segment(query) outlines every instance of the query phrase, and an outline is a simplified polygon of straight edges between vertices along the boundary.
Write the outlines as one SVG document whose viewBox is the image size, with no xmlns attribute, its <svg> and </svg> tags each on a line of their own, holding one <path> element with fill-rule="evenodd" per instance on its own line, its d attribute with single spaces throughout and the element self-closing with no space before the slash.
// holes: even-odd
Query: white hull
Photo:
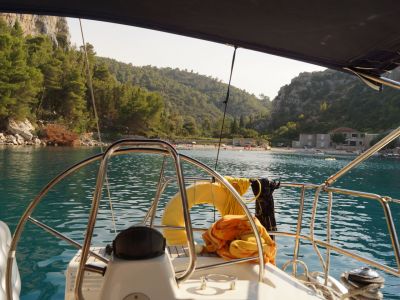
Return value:
<svg viewBox="0 0 400 300">
<path fill-rule="evenodd" d="M 10 231 L 6 223 L 0 221 L 0 300 L 6 299 L 6 290 L 5 286 L 6 280 L 6 271 L 7 255 L 10 247 L 12 236 Z M 18 300 L 21 288 L 21 281 L 19 272 L 17 264 L 15 260 L 14 260 L 12 268 L 12 278 L 11 282 L 13 298 L 14 300 Z"/>
</svg>

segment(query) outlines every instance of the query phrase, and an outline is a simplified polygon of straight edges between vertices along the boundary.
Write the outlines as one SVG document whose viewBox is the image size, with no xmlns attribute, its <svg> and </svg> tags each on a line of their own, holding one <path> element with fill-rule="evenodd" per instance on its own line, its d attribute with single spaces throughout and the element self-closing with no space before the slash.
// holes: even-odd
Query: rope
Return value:
<svg viewBox="0 0 400 300">
<path fill-rule="evenodd" d="M 320 282 L 317 278 L 317 277 L 325 275 L 319 272 L 313 272 L 307 274 L 307 280 L 300 280 L 303 284 L 312 289 L 316 293 L 321 296 L 322 296 L 326 299 L 333 300 L 337 300 L 341 299 L 341 293 L 335 290 L 331 287 Z"/>
<path fill-rule="evenodd" d="M 234 50 L 232 60 L 230 74 L 226 97 L 225 101 L 223 103 L 225 104 L 223 117 L 220 134 L 219 139 L 218 149 L 216 158 L 215 165 L 214 169 L 217 170 L 218 161 L 219 157 L 220 150 L 222 138 L 222 134 L 223 132 L 226 114 L 227 106 L 229 100 L 230 92 L 231 82 L 233 71 L 235 61 L 237 46 L 234 46 Z"/>
<path fill-rule="evenodd" d="M 317 244 L 315 242 L 315 234 L 314 236 L 315 222 L 317 209 L 320 193 L 324 185 L 320 185 L 316 190 L 312 209 L 312 214 L 310 222 L 310 235 L 311 239 L 310 241 L 320 261 L 323 270 L 327 270 L 326 268 L 326 264 L 323 258 L 321 253 L 318 248 Z"/>
<path fill-rule="evenodd" d="M 379 290 L 384 285 L 377 283 L 371 283 L 357 288 L 355 287 L 348 287 L 348 292 L 343 294 L 332 287 L 325 284 L 318 279 L 318 277 L 323 278 L 324 274 L 320 272 L 311 272 L 306 275 L 307 280 L 300 280 L 303 284 L 312 289 L 319 295 L 324 297 L 325 299 L 334 300 L 357 299 L 382 299 L 382 295 Z M 347 280 L 342 274 L 341 279 L 346 284 Z"/>
<path fill-rule="evenodd" d="M 223 209 L 222 214 L 223 216 L 228 214 L 231 215 L 240 215 L 244 214 L 243 208 L 241 206 L 234 196 L 232 195 L 226 187 L 224 187 L 226 190 L 228 194 L 225 205 Z M 246 178 L 238 178 L 229 176 L 225 176 L 225 178 L 233 187 L 239 194 L 242 198 L 243 200 L 243 195 L 245 194 L 248 189 L 250 185 L 250 180 Z"/>
<path fill-rule="evenodd" d="M 332 243 L 331 242 L 331 219 L 332 211 L 333 193 L 329 191 L 328 196 L 327 214 L 326 225 L 326 232 L 327 236 L 326 239 L 328 244 Z M 330 268 L 330 248 L 327 248 L 326 251 L 325 272 L 325 284 L 327 284 Z"/>
<path fill-rule="evenodd" d="M 211 194 L 213 206 L 212 208 L 213 212 L 213 223 L 217 222 L 216 221 L 216 215 L 215 202 L 214 191 L 213 189 L 215 178 L 213 178 L 211 184 L 210 183 Z"/>
<path fill-rule="evenodd" d="M 309 288 L 313 290 L 317 295 L 321 296 L 325 299 L 334 300 L 339 300 L 342 294 L 326 284 L 321 283 L 318 279 L 318 277 L 323 278 L 324 274 L 320 272 L 309 272 L 306 263 L 301 260 L 296 259 L 287 261 L 282 267 L 282 270 L 285 271 L 287 267 L 291 264 L 293 264 L 293 267 L 299 264 L 303 267 L 304 271 L 304 275 L 300 277 L 301 278 L 296 277 L 299 281 Z"/>
<path fill-rule="evenodd" d="M 363 298 L 360 299 L 365 299 L 364 297 L 366 296 L 370 296 L 372 291 L 377 291 L 380 287 L 381 289 L 382 285 L 377 283 L 372 283 L 365 286 L 359 288 L 349 289 L 349 292 L 341 296 L 340 299 L 346 299 L 351 298 L 358 299 L 357 295 L 358 296 L 362 296 Z M 380 292 L 375 292 L 376 294 L 376 298 L 370 298 L 368 297 L 368 299 L 381 299 L 383 298 L 377 294 Z"/>
<path fill-rule="evenodd" d="M 96 125 L 98 137 L 100 144 L 101 153 L 102 152 L 104 152 L 103 147 L 100 130 L 99 121 L 95 100 L 94 93 L 90 71 L 90 65 L 85 41 L 84 36 L 82 23 L 80 17 L 79 19 L 80 29 L 85 57 L 86 63 L 87 78 L 93 107 Z M 111 214 L 113 227 L 115 235 L 117 232 L 116 227 L 115 216 L 112 203 L 111 196 L 110 187 L 108 177 L 106 173 L 105 180 L 106 188 L 108 197 Z"/>
<path fill-rule="evenodd" d="M 309 272 L 306 263 L 297 259 L 287 261 L 282 267 L 282 270 L 285 271 L 287 267 L 291 264 L 295 265 L 300 264 L 304 270 L 304 275 L 297 279 L 306 286 L 314 291 L 318 295 L 330 300 L 335 300 L 354 299 L 359 300 L 368 299 L 375 300 L 382 299 L 384 295 L 378 290 L 384 286 L 384 281 L 382 276 L 372 280 L 373 282 L 365 282 L 363 283 L 359 282 L 357 287 L 350 283 L 348 276 L 349 272 L 344 272 L 340 278 L 347 290 L 345 294 L 342 289 L 333 281 L 324 280 L 325 273 L 319 272 Z"/>
</svg>

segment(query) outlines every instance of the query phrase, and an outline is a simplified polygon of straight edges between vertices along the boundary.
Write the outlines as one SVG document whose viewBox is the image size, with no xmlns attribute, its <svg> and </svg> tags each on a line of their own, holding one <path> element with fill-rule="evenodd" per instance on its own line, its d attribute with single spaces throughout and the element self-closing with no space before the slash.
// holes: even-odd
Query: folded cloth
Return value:
<svg viewBox="0 0 400 300">
<path fill-rule="evenodd" d="M 211 226 L 203 235 L 203 239 L 206 243 L 204 250 L 207 252 L 214 252 L 225 259 L 231 259 L 251 257 L 258 255 L 256 240 L 247 216 L 243 215 L 225 215 Z M 271 262 L 270 263 L 275 264 L 276 249 L 276 243 L 271 238 L 265 228 L 261 224 L 257 218 L 253 218 L 261 237 L 265 263 Z"/>
</svg>

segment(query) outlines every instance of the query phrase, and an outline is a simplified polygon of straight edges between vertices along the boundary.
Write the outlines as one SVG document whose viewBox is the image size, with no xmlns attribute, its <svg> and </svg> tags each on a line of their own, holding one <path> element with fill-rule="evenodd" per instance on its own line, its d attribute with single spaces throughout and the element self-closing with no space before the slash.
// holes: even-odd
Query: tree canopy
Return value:
<svg viewBox="0 0 400 300">
<path fill-rule="evenodd" d="M 151 137 L 219 137 L 222 121 L 227 85 L 216 78 L 200 75 L 192 71 L 148 66 L 140 67 L 97 56 L 93 45 L 87 44 L 90 76 L 93 84 L 93 92 L 98 113 L 101 131 L 111 133 L 141 135 Z M 400 94 L 392 89 L 386 89 L 381 93 L 376 93 L 349 75 L 328 70 L 322 72 L 302 73 L 279 91 L 278 96 L 272 101 L 263 94 L 257 96 L 232 86 L 228 105 L 223 137 L 251 137 L 266 136 L 281 141 L 296 139 L 299 133 L 325 133 L 337 127 L 347 126 L 362 131 L 378 132 L 400 125 Z M 0 19 L 0 127 L 4 128 L 9 118 L 61 124 L 78 133 L 93 131 L 96 123 L 83 48 L 72 47 L 65 36 L 58 36 L 56 42 L 46 35 L 24 36 L 18 22 L 11 28 Z M 400 77 L 400 72 L 395 70 L 392 75 Z"/>
<path fill-rule="evenodd" d="M 86 44 L 95 102 L 97 108 L 101 130 L 121 134 L 131 134 L 149 136 L 173 137 L 218 135 L 222 119 L 223 102 L 227 86 L 217 79 L 182 70 L 166 68 L 160 69 L 153 67 L 136 67 L 109 59 L 97 57 L 93 45 Z M 86 61 L 82 47 L 78 49 L 71 46 L 66 38 L 60 37 L 56 43 L 47 35 L 24 36 L 17 21 L 12 29 L 0 19 L 0 126 L 4 127 L 8 118 L 47 122 L 64 125 L 76 133 L 80 133 L 94 130 L 96 122 L 86 68 Z M 248 119 L 257 119 L 257 116 L 265 115 L 269 112 L 267 96 L 260 99 L 244 91 L 233 87 L 224 134 L 226 136 L 245 134 L 251 124 Z M 238 117 L 242 121 L 238 125 Z"/>
</svg>

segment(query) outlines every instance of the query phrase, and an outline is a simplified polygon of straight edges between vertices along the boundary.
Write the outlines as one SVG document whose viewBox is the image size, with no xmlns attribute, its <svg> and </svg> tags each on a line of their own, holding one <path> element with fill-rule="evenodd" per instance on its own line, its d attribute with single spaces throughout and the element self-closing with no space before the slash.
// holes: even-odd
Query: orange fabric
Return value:
<svg viewBox="0 0 400 300">
<path fill-rule="evenodd" d="M 250 223 L 245 215 L 225 215 L 208 229 L 203 235 L 203 239 L 206 243 L 205 248 L 205 252 L 215 252 L 220 256 L 225 259 L 245 258 L 246 257 L 257 256 L 258 254 L 256 241 Z M 254 220 L 262 240 L 265 263 L 271 262 L 270 263 L 275 264 L 276 249 L 276 244 L 271 238 L 266 230 L 256 218 Z"/>
</svg>

